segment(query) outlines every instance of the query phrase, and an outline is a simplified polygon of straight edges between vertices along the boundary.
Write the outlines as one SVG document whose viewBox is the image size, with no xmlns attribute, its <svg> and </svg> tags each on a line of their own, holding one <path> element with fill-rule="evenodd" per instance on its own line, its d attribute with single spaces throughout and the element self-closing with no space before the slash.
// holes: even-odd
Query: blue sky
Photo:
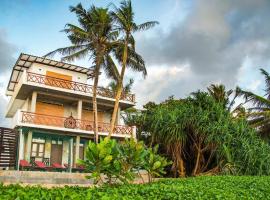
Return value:
<svg viewBox="0 0 270 200">
<path fill-rule="evenodd" d="M 270 38 L 270 0 L 244 0 L 238 1 L 230 0 L 132 0 L 137 23 L 153 20 L 157 20 L 161 23 L 153 29 L 146 32 L 135 34 L 137 50 L 145 60 L 149 75 L 144 80 L 140 74 L 128 71 L 127 78 L 132 77 L 136 80 L 132 90 L 136 95 L 139 107 L 150 101 L 160 102 L 172 94 L 177 98 L 184 97 L 199 89 L 205 90 L 211 83 L 223 83 L 229 90 L 239 86 L 245 89 L 263 94 L 264 81 L 259 71 L 261 67 L 269 71 Z M 93 4 L 97 6 L 106 6 L 113 0 L 84 0 L 80 1 L 74 0 L 0 0 L 0 104 L 4 105 L 0 110 L 0 126 L 5 125 L 4 114 L 4 108 L 8 101 L 4 94 L 7 81 L 10 75 L 10 71 L 18 56 L 21 52 L 41 56 L 57 48 L 70 45 L 64 33 L 60 32 L 64 27 L 66 23 L 76 23 L 76 16 L 69 12 L 69 6 L 74 6 L 80 2 L 87 8 Z M 87 59 L 74 62 L 85 67 L 92 65 Z M 105 86 L 110 81 L 102 75 L 101 84 Z M 121 1 L 113 1 L 116 5 Z"/>
<path fill-rule="evenodd" d="M 111 1 L 109 0 L 95 0 L 97 1 L 89 0 L 80 1 L 74 0 L 49 0 L 45 1 L 27 0 L 16 0 L 12 1 L 8 0 L 2 0 L 0 4 L 0 27 L 5 29 L 9 41 L 17 46 L 18 50 L 17 54 L 20 52 L 26 52 L 32 54 L 43 55 L 50 51 L 62 46 L 69 44 L 67 39 L 64 34 L 60 32 L 64 27 L 66 23 L 76 23 L 76 16 L 72 13 L 69 12 L 69 6 L 73 5 L 74 6 L 81 2 L 86 8 L 93 4 L 97 6 L 108 6 Z M 162 0 L 150 0 L 144 1 L 138 0 L 134 2 L 134 7 L 136 14 L 136 20 L 138 23 L 154 19 L 160 22 L 162 27 L 167 27 L 166 23 L 171 23 L 166 19 L 170 17 L 170 13 L 176 3 L 174 0 L 170 0 L 166 1 Z M 116 5 L 120 1 L 115 1 Z"/>
</svg>

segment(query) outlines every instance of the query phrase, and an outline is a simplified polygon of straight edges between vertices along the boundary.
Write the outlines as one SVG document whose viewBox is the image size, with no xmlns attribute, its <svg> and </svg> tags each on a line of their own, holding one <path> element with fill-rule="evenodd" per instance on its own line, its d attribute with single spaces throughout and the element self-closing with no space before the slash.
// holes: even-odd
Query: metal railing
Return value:
<svg viewBox="0 0 270 200">
<path fill-rule="evenodd" d="M 94 123 L 93 121 L 83 120 L 76 119 L 72 117 L 64 117 L 49 115 L 35 113 L 23 111 L 21 111 L 22 113 L 22 117 L 21 122 L 23 123 L 41 125 L 57 127 L 63 128 L 74 129 L 78 129 L 88 131 L 94 131 Z M 113 133 L 116 134 L 123 134 L 132 135 L 132 127 L 128 126 L 118 125 L 116 125 Z M 103 123 L 99 122 L 98 125 L 98 131 L 101 132 L 108 133 L 110 129 L 110 124 L 108 123 Z"/>
<path fill-rule="evenodd" d="M 27 82 L 32 82 L 37 83 L 42 85 L 46 85 L 55 87 L 67 89 L 86 93 L 93 94 L 93 86 L 91 85 L 86 84 L 67 80 L 43 75 L 30 72 L 27 72 Z M 104 97 L 113 98 L 115 98 L 115 93 L 111 90 L 102 87 L 98 87 L 97 90 L 97 95 Z M 121 99 L 122 100 L 129 101 L 133 103 L 135 103 L 135 95 L 133 94 L 122 94 Z"/>
</svg>

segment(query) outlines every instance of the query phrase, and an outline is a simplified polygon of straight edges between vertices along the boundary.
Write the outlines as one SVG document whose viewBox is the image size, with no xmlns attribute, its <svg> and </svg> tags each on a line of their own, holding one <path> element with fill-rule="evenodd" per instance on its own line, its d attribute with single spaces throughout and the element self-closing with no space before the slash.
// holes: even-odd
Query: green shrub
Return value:
<svg viewBox="0 0 270 200">
<path fill-rule="evenodd" d="M 168 162 L 166 158 L 159 155 L 158 154 L 158 145 L 157 145 L 153 148 L 148 148 L 147 153 L 143 167 L 148 173 L 148 181 L 151 182 L 152 182 L 152 178 L 157 177 L 159 177 L 165 174 L 164 168 L 169 165 L 173 163 L 172 162 Z"/>
<path fill-rule="evenodd" d="M 45 200 L 59 200 L 100 199 L 106 200 L 113 199 L 121 200 L 166 199 L 180 199 L 191 200 L 198 199 L 202 200 L 215 199 L 227 199 L 231 200 L 238 199 L 270 199 L 270 190 L 269 186 L 270 182 L 270 177 L 226 176 L 211 176 L 207 177 L 186 178 L 180 179 L 167 179 L 149 184 L 144 184 L 136 185 L 128 184 L 111 187 L 106 185 L 106 186 L 90 188 L 78 187 L 71 187 L 47 189 L 39 187 L 23 187 L 16 185 L 4 186 L 0 184 L 0 200 L 12 200 L 16 199 L 25 200 L 31 199 L 34 200 L 38 199 Z"/>
<path fill-rule="evenodd" d="M 137 173 L 141 170 L 146 170 L 149 174 L 149 181 L 152 181 L 151 177 L 157 177 L 165 174 L 164 167 L 170 164 L 167 159 L 157 154 L 158 147 L 157 145 L 154 149 L 150 148 L 146 148 L 143 142 L 137 142 L 132 139 L 127 139 L 124 141 L 119 143 L 112 139 L 106 138 L 102 140 L 97 144 L 90 141 L 86 150 L 86 160 L 79 160 L 79 164 L 84 165 L 87 171 L 92 174 L 86 178 L 94 178 L 95 183 L 102 182 L 102 174 L 108 179 L 107 183 L 111 184 L 120 182 L 127 183 L 135 179 Z"/>
</svg>

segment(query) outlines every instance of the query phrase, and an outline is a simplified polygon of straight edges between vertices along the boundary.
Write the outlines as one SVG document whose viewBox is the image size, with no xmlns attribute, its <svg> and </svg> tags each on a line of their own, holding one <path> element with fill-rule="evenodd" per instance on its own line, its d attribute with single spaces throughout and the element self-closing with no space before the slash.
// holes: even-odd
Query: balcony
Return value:
<svg viewBox="0 0 270 200">
<path fill-rule="evenodd" d="M 32 127 L 53 129 L 58 130 L 74 132 L 83 132 L 89 134 L 93 134 L 94 122 L 92 121 L 82 120 L 76 119 L 72 117 L 61 117 L 57 116 L 40 114 L 23 111 L 20 111 L 21 113 L 19 117 L 19 121 L 20 121 L 19 125 L 26 126 L 31 125 Z M 127 137 L 131 137 L 133 134 L 133 128 L 129 126 L 117 125 L 116 124 L 113 134 L 113 136 Z M 110 124 L 108 123 L 100 123 L 99 121 L 98 126 L 98 131 L 100 135 L 108 135 L 110 128 Z"/>
<path fill-rule="evenodd" d="M 43 75 L 29 72 L 27 72 L 27 82 L 37 83 L 41 85 L 48 86 L 71 90 L 73 91 L 80 92 L 88 94 L 93 94 L 93 86 L 91 85 L 81 83 L 62 79 Z M 113 98 L 114 100 L 115 94 L 115 93 L 107 88 L 99 87 L 97 89 L 97 96 L 100 96 L 108 98 Z M 135 95 L 133 94 L 124 94 L 121 96 L 121 100 L 126 101 L 133 103 L 135 103 Z"/>
</svg>

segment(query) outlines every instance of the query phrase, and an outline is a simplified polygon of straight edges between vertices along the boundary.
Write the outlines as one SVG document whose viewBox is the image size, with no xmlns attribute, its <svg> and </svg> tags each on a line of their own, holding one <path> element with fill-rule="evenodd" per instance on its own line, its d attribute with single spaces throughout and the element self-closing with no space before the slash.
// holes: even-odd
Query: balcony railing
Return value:
<svg viewBox="0 0 270 200">
<path fill-rule="evenodd" d="M 48 115 L 29 112 L 22 111 L 22 117 L 21 122 L 29 124 L 42 125 L 56 127 L 72 129 L 76 129 L 88 131 L 94 131 L 94 123 L 93 121 L 83 120 L 76 119 L 72 117 L 63 117 Z M 132 127 L 128 126 L 116 125 L 113 133 L 115 134 L 132 135 Z M 110 124 L 108 123 L 100 123 L 99 121 L 98 126 L 98 131 L 101 132 L 108 133 L 110 129 Z"/>
<path fill-rule="evenodd" d="M 27 72 L 27 81 L 37 83 L 42 85 L 46 85 L 55 87 L 62 88 L 85 93 L 93 94 L 93 86 L 91 85 L 86 84 L 67 80 L 43 75 L 30 72 Z M 111 90 L 102 87 L 98 87 L 97 90 L 97 95 L 110 98 L 115 98 L 115 93 Z M 121 100 L 130 101 L 130 102 L 135 103 L 135 95 L 133 94 L 122 94 L 121 99 Z"/>
</svg>

